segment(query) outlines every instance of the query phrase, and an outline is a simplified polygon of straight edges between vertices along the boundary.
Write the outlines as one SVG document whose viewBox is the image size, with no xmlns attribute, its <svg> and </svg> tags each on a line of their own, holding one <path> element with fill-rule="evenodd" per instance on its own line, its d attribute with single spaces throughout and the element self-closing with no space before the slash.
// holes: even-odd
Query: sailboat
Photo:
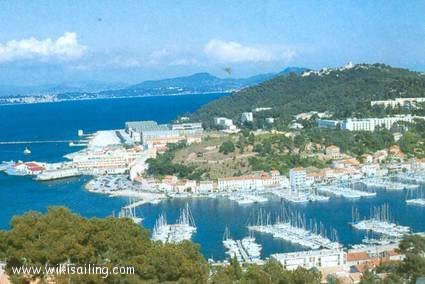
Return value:
<svg viewBox="0 0 425 284">
<path fill-rule="evenodd" d="M 129 204 L 121 209 L 118 215 L 119 218 L 131 218 L 134 223 L 139 224 L 143 221 L 143 218 L 137 216 L 136 211 L 136 207 L 134 206 L 132 206 L 132 201 L 133 200 L 129 199 Z"/>
<path fill-rule="evenodd" d="M 31 154 L 31 151 L 26 147 L 23 152 L 26 156 L 27 155 Z"/>
</svg>

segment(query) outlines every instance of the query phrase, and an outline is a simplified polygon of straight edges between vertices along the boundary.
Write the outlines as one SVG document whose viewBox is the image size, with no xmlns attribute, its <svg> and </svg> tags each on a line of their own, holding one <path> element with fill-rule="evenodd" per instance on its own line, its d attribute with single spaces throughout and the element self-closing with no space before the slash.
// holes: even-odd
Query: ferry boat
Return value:
<svg viewBox="0 0 425 284">
<path fill-rule="evenodd" d="M 45 168 L 43 164 L 34 161 L 28 162 L 17 161 L 19 162 L 15 163 L 14 163 L 9 166 L 4 172 L 9 175 L 16 176 L 25 176 L 36 175 L 40 173 L 45 170 Z"/>
</svg>

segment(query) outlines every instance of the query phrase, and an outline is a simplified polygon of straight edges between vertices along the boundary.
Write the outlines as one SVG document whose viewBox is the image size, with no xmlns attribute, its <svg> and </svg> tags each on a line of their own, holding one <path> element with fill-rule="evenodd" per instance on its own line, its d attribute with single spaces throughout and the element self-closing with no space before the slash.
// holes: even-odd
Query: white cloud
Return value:
<svg viewBox="0 0 425 284">
<path fill-rule="evenodd" d="M 224 41 L 216 39 L 212 39 L 205 45 L 204 49 L 204 53 L 208 56 L 214 59 L 218 60 L 222 62 L 236 63 L 249 62 L 265 62 L 281 60 L 289 61 L 295 55 L 294 51 L 287 49 L 286 50 L 274 51 L 270 49 L 264 48 L 260 48 L 249 46 L 243 45 L 237 42 L 233 41 Z"/>
<path fill-rule="evenodd" d="M 197 59 L 193 58 L 181 58 L 174 60 L 168 63 L 170 64 L 167 65 L 172 66 L 202 66 L 202 65 Z"/>
<path fill-rule="evenodd" d="M 84 53 L 86 51 L 87 47 L 78 43 L 77 34 L 73 32 L 65 32 L 64 34 L 55 40 L 48 38 L 40 40 L 32 37 L 27 39 L 17 40 L 12 40 L 0 45 L 0 62 L 12 61 L 22 59 L 38 59 L 55 58 L 63 60 L 74 59 L 80 58 Z"/>
</svg>

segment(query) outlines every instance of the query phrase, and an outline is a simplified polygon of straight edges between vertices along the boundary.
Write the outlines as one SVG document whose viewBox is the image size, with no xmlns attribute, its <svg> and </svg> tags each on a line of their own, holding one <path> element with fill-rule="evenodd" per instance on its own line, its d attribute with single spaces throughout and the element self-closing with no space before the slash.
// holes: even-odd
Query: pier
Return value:
<svg viewBox="0 0 425 284">
<path fill-rule="evenodd" d="M 375 197 L 377 193 L 373 192 L 365 192 L 349 188 L 350 187 L 338 186 L 321 186 L 317 188 L 318 191 L 336 196 L 339 196 L 350 199 L 355 199 L 363 197 Z"/>
<path fill-rule="evenodd" d="M 254 263 L 261 263 L 261 252 L 262 248 L 260 244 L 256 243 L 255 238 L 250 233 L 250 237 L 246 237 L 241 240 L 235 240 L 230 237 L 230 231 L 226 228 L 223 239 L 223 246 L 227 249 L 226 254 L 230 257 L 236 257 L 239 262 Z"/>
<path fill-rule="evenodd" d="M 393 238 L 399 239 L 410 232 L 410 228 L 407 226 L 403 226 L 395 224 L 390 221 L 390 215 L 389 208 L 388 204 L 384 204 L 378 207 L 374 207 L 371 211 L 371 215 L 369 219 L 360 220 L 359 212 L 357 208 L 352 210 L 352 221 L 351 226 L 358 230 L 370 231 L 378 234 L 387 236 Z"/>
<path fill-rule="evenodd" d="M 39 144 L 56 143 L 69 143 L 73 141 L 74 140 L 38 140 L 40 141 L 35 140 L 33 141 L 0 141 L 0 145 L 9 145 L 28 144 Z"/>
<path fill-rule="evenodd" d="M 196 231 L 196 227 L 195 222 L 189 208 L 188 204 L 186 204 L 186 207 L 180 211 L 180 216 L 176 224 L 168 224 L 166 218 L 164 214 L 160 215 L 155 224 L 152 234 L 152 240 L 156 241 L 160 241 L 164 243 L 177 243 L 181 242 L 185 240 L 190 240 L 192 236 Z"/>
</svg>

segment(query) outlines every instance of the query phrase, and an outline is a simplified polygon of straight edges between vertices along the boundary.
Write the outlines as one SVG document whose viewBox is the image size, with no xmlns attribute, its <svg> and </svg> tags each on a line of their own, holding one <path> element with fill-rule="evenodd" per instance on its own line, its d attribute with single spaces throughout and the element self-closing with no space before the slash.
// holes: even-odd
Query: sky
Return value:
<svg viewBox="0 0 425 284">
<path fill-rule="evenodd" d="M 331 1 L 285 0 L 233 0 L 229 1 L 183 0 L 166 1 L 160 0 L 104 0 L 100 1 L 72 0 L 33 1 L 29 0 L 0 0 L 0 85 L 27 85 L 98 81 L 130 84 L 152 79 L 158 79 L 192 74 L 198 72 L 208 72 L 221 77 L 230 76 L 223 70 L 228 67 L 232 70 L 231 77 L 244 77 L 262 73 L 277 72 L 289 66 L 305 67 L 314 69 L 341 66 L 349 62 L 358 63 L 374 63 L 378 62 L 425 72 L 425 1 L 335 0 Z"/>
</svg>

